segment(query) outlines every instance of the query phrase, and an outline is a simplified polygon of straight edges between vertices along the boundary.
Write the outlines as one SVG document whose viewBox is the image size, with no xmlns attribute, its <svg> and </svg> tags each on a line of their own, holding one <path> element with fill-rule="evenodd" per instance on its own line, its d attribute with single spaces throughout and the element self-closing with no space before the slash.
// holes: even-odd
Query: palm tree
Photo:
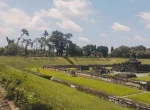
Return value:
<svg viewBox="0 0 150 110">
<path fill-rule="evenodd" d="M 46 49 L 45 48 L 48 43 L 47 39 L 45 38 L 50 35 L 49 34 L 46 30 L 45 30 L 42 36 L 43 36 L 45 37 L 41 37 L 41 39 L 44 43 L 43 47 L 44 45 L 44 54 Z"/>
<path fill-rule="evenodd" d="M 46 30 L 45 30 L 43 35 L 41 36 L 44 36 L 45 38 L 50 35 L 49 34 Z"/>
<path fill-rule="evenodd" d="M 33 43 L 31 39 L 23 39 L 22 43 L 25 43 L 25 51 L 24 51 L 27 56 L 28 53 L 27 48 L 30 44 L 32 48 L 33 47 Z"/>
<path fill-rule="evenodd" d="M 17 44 L 18 44 L 20 40 L 21 40 L 24 35 L 29 36 L 29 33 L 27 29 L 22 29 L 21 32 L 21 34 L 22 32 L 21 37 L 18 38 Z"/>
</svg>

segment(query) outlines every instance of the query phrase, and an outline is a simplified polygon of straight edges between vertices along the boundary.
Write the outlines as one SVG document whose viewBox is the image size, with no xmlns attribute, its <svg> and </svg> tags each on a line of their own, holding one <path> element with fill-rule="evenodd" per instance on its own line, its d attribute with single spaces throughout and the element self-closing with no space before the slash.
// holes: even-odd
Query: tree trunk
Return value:
<svg viewBox="0 0 150 110">
<path fill-rule="evenodd" d="M 27 56 L 28 52 L 27 50 L 28 44 L 26 44 L 25 49 L 25 53 Z"/>
<path fill-rule="evenodd" d="M 51 47 L 49 45 L 49 56 L 50 54 Z"/>
</svg>

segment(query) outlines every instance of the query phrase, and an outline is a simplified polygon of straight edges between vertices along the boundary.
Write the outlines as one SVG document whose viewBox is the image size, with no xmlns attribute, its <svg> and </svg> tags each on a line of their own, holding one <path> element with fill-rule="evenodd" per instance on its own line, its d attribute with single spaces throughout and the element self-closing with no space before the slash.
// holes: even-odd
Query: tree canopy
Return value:
<svg viewBox="0 0 150 110">
<path fill-rule="evenodd" d="M 6 37 L 7 43 L 8 43 L 7 46 L 3 47 L 0 48 L 0 55 L 19 55 L 21 54 L 39 56 L 65 56 L 85 56 L 104 57 L 114 57 L 118 58 L 119 57 L 124 58 L 128 58 L 134 55 L 135 56 L 139 58 L 150 58 L 150 49 L 142 45 L 131 47 L 125 46 L 121 46 L 117 48 L 115 48 L 112 46 L 111 45 L 110 52 L 109 54 L 109 50 L 107 46 L 99 46 L 92 44 L 88 44 L 85 46 L 81 47 L 74 43 L 71 39 L 74 36 L 70 33 L 64 33 L 58 30 L 52 31 L 52 33 L 50 33 L 46 30 L 42 32 L 44 33 L 39 37 L 34 39 L 30 39 L 33 37 L 28 35 L 30 35 L 28 30 L 26 29 L 22 29 L 21 32 L 21 36 L 16 39 L 9 39 L 9 37 Z M 16 40 L 17 42 L 14 41 Z"/>
</svg>

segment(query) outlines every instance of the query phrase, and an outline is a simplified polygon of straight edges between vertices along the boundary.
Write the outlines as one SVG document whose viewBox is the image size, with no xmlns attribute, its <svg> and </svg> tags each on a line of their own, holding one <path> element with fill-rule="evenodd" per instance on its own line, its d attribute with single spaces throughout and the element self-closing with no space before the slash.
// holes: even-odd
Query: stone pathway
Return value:
<svg viewBox="0 0 150 110">
<path fill-rule="evenodd" d="M 4 97 L 0 91 L 0 110 L 12 110 L 9 105 L 8 103 L 4 98 Z"/>
<path fill-rule="evenodd" d="M 6 100 L 4 96 L 5 91 L 0 85 L 0 110 L 19 110 L 19 108 L 14 105 L 13 102 Z"/>
</svg>

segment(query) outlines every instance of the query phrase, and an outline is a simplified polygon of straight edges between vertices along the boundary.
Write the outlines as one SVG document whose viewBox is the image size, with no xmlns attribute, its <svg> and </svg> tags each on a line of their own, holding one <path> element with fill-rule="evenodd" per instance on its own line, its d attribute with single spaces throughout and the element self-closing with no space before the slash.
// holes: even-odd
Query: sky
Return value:
<svg viewBox="0 0 150 110">
<path fill-rule="evenodd" d="M 29 32 L 30 36 L 28 38 L 34 39 L 37 37 L 41 37 L 45 29 L 50 33 L 55 30 L 59 30 L 65 33 L 72 33 L 73 35 L 72 41 L 78 45 L 83 46 L 89 44 L 93 44 L 99 46 L 101 45 L 111 47 L 111 46 L 118 47 L 122 45 L 131 46 L 143 45 L 149 48 L 150 46 L 150 8 L 149 3 L 150 5 L 150 0 L 0 0 L 0 46 L 7 46 L 6 37 L 7 35 L 11 39 L 17 39 L 21 34 L 21 29 L 26 28 Z"/>
</svg>

